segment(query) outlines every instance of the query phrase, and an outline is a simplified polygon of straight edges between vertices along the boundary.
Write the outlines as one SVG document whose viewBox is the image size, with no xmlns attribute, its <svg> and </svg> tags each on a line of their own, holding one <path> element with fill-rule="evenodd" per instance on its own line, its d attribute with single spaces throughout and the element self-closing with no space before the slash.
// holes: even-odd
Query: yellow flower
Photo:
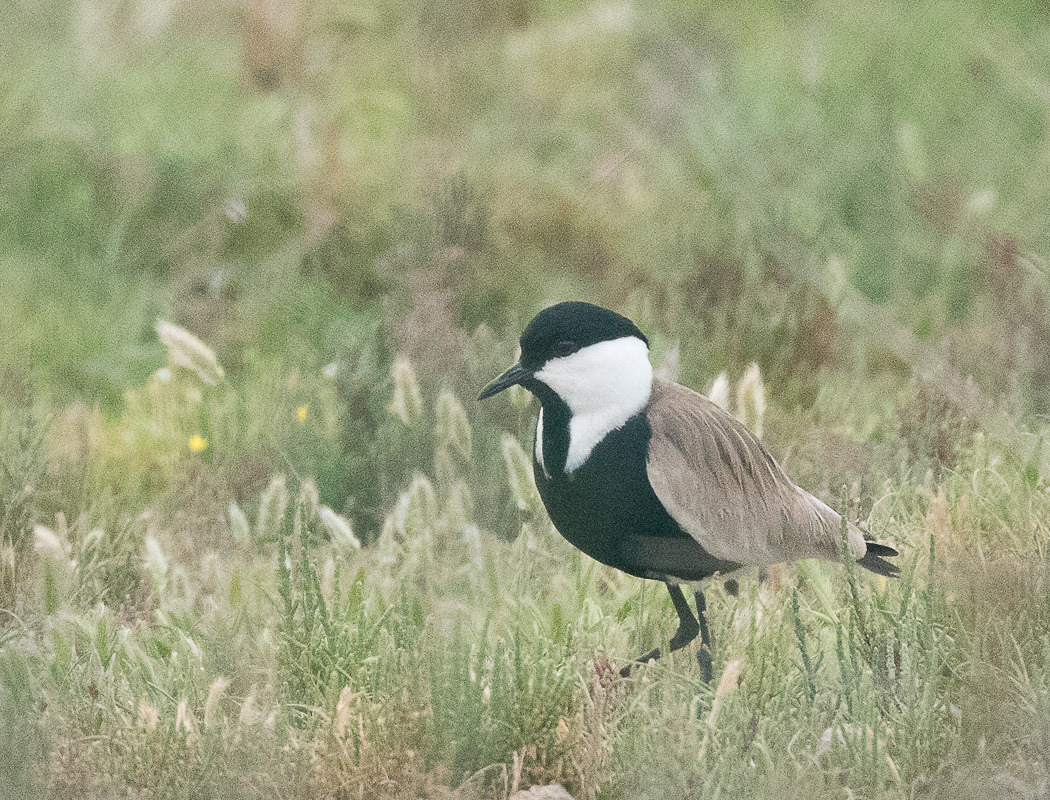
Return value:
<svg viewBox="0 0 1050 800">
<path fill-rule="evenodd" d="M 207 439 L 198 434 L 195 434 L 188 439 L 188 446 L 191 452 L 198 453 L 206 449 L 207 445 Z"/>
<path fill-rule="evenodd" d="M 297 408 L 296 414 L 297 418 L 300 423 L 304 423 L 307 417 L 308 413 L 308 404 L 303 404 Z"/>
</svg>

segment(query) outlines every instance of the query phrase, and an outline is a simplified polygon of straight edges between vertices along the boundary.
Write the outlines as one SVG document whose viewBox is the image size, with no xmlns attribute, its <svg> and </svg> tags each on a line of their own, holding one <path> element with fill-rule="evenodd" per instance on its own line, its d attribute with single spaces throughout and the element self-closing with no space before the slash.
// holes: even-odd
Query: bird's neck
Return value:
<svg viewBox="0 0 1050 800">
<path fill-rule="evenodd" d="M 644 342 L 633 337 L 586 348 L 569 368 L 555 370 L 548 366 L 536 374 L 540 385 L 532 389 L 541 402 L 542 410 L 537 424 L 536 459 L 547 475 L 571 474 L 585 463 L 598 443 L 611 432 L 621 427 L 644 408 L 652 392 L 653 374 Z"/>
</svg>

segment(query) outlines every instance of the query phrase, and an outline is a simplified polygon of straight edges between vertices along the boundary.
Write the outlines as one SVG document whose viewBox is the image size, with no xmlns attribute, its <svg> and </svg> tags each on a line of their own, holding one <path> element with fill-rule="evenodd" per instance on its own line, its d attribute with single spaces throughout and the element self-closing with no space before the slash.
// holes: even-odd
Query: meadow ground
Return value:
<svg viewBox="0 0 1050 800">
<path fill-rule="evenodd" d="M 711 3 L 425 3 L 13 0 L 0 40 L 0 797 L 272 797 L 507 798 L 515 789 L 557 781 L 578 798 L 1039 798 L 1050 792 L 1050 458 L 1045 451 L 1050 380 L 1048 312 L 1050 16 L 1026 3 L 757 3 L 734 9 Z M 902 578 L 890 582 L 834 564 L 804 562 L 708 595 L 716 647 L 715 682 L 702 685 L 691 648 L 620 679 L 618 667 L 671 635 L 676 619 L 663 586 L 626 577 L 578 554 L 551 528 L 530 478 L 532 405 L 521 390 L 482 405 L 472 399 L 511 359 L 521 325 L 545 303 L 572 297 L 598 301 L 631 315 L 649 335 L 660 370 L 702 390 L 726 372 L 725 403 L 754 427 L 796 480 L 901 549 Z"/>
</svg>

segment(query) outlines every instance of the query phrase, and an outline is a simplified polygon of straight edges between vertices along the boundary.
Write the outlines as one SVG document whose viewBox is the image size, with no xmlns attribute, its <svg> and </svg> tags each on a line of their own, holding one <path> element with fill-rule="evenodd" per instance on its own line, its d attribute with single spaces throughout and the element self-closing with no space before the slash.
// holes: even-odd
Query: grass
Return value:
<svg viewBox="0 0 1050 800">
<path fill-rule="evenodd" d="M 230 4 L 222 0 L 164 3 L 14 2 L 0 38 L 0 797 L 507 797 L 517 788 L 559 781 L 577 797 L 1037 797 L 1050 779 L 1050 493 L 1047 454 L 1048 367 L 1045 12 L 1025 4 L 701 4 L 407 3 Z M 832 564 L 800 563 L 742 583 L 739 595 L 710 590 L 716 681 L 702 685 L 691 649 L 619 679 L 618 667 L 671 635 L 675 620 L 665 591 L 588 561 L 552 530 L 530 477 L 532 407 L 523 391 L 482 406 L 471 398 L 512 360 L 518 330 L 546 302 L 573 297 L 599 301 L 630 314 L 650 335 L 655 363 L 700 389 L 724 371 L 732 389 L 757 361 L 767 396 L 763 438 L 797 480 L 901 548 L 902 579 L 888 582 Z"/>
<path fill-rule="evenodd" d="M 362 550 L 334 537 L 319 515 L 313 482 L 290 478 L 273 482 L 247 510 L 224 517 L 81 518 L 15 547 L 17 591 L 0 650 L 0 686 L 13 744 L 4 767 L 5 790 L 95 796 L 133 791 L 152 796 L 251 796 L 264 791 L 297 796 L 504 796 L 510 784 L 561 782 L 582 797 L 839 794 L 848 789 L 874 796 L 1034 791 L 1046 777 L 1046 697 L 1050 647 L 1045 558 L 1050 499 L 1045 482 L 976 443 L 925 494 L 885 492 L 869 523 L 903 550 L 904 577 L 887 583 L 832 565 L 804 562 L 764 583 L 746 581 L 738 598 L 712 591 L 717 686 L 704 686 L 688 650 L 621 680 L 616 667 L 670 633 L 674 617 L 664 592 L 589 561 L 556 536 L 518 465 L 523 456 L 509 437 L 502 483 L 522 530 L 511 542 L 481 531 L 463 474 L 472 448 L 449 455 L 437 483 L 419 474 L 397 500 L 377 541 Z M 457 422 L 462 445 L 477 435 L 447 392 L 440 403 Z M 446 419 L 421 432 L 439 450 L 451 441 Z M 717 684 L 724 671 L 740 677 Z"/>
</svg>

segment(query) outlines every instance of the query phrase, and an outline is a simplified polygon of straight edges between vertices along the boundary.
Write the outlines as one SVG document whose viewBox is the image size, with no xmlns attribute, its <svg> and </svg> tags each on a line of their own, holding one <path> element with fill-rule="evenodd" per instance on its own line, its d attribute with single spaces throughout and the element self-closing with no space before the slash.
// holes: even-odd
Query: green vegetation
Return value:
<svg viewBox="0 0 1050 800">
<path fill-rule="evenodd" d="M 13 0 L 0 33 L 0 797 L 507 797 L 513 788 L 559 781 L 577 797 L 1041 797 L 1050 775 L 1050 459 L 1044 444 L 1050 390 L 1048 84 L 1050 17 L 1032 4 L 680 3 L 565 5 L 528 0 L 405 4 Z M 672 634 L 675 620 L 664 590 L 588 561 L 553 532 L 532 485 L 528 452 L 534 411 L 521 391 L 482 407 L 471 399 L 511 359 L 520 326 L 547 301 L 590 298 L 628 313 L 651 335 L 655 362 L 701 389 L 725 370 L 733 385 L 757 361 L 769 399 L 763 437 L 797 480 L 902 549 L 903 578 L 892 582 L 809 561 L 710 595 L 716 685 L 704 686 L 689 650 L 619 680 L 618 666 Z"/>
</svg>

